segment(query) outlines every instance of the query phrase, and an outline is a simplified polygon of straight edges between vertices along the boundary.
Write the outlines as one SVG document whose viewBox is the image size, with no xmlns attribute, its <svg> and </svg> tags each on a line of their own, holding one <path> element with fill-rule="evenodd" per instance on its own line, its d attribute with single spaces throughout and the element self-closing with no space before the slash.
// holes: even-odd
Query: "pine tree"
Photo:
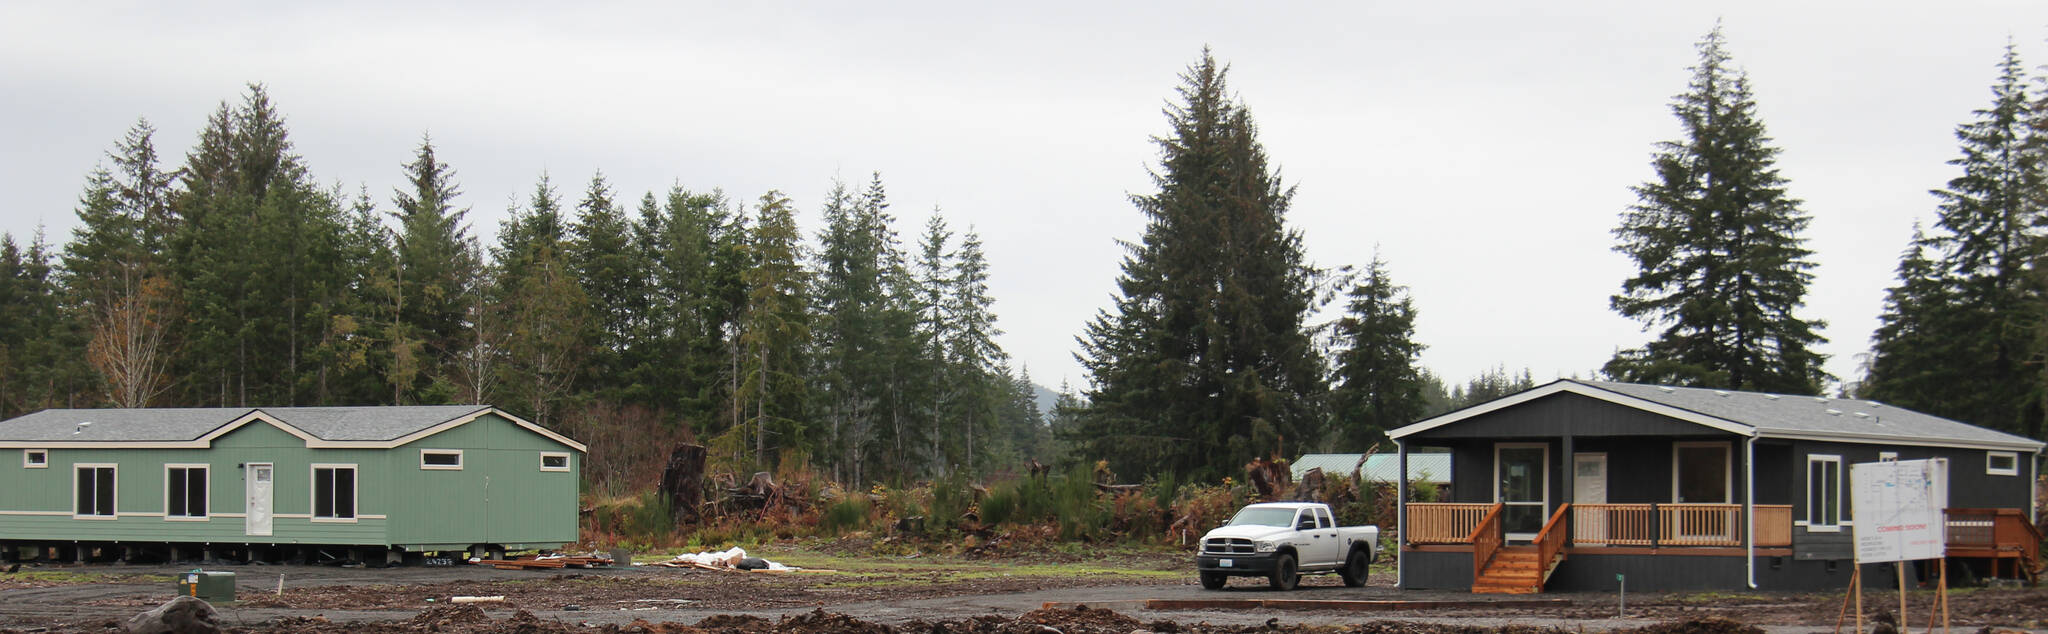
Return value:
<svg viewBox="0 0 2048 634">
<path fill-rule="evenodd" d="M 639 320 L 644 319 L 643 306 L 646 300 L 645 273 L 649 267 L 633 247 L 631 222 L 613 199 L 612 189 L 601 172 L 594 175 L 577 207 L 578 215 L 570 227 L 572 238 L 566 247 L 569 263 L 590 303 L 592 328 L 594 340 L 588 369 L 592 379 L 605 386 L 599 390 L 614 398 L 620 398 L 626 390 L 619 380 L 627 367 L 626 357 Z"/>
<path fill-rule="evenodd" d="M 778 452 L 806 448 L 810 430 L 804 407 L 811 399 L 805 377 L 807 341 L 812 334 L 806 294 L 810 287 L 809 272 L 803 267 L 802 238 L 796 222 L 794 205 L 777 190 L 762 195 L 756 210 L 757 222 L 748 244 L 753 265 L 743 276 L 749 295 L 740 324 L 739 340 L 743 348 L 743 382 L 735 398 L 748 417 L 755 463 L 765 468 L 778 462 L 768 453 L 771 446 Z"/>
<path fill-rule="evenodd" d="M 1394 284 L 1377 254 L 1360 279 L 1348 292 L 1346 314 L 1334 324 L 1336 344 L 1334 385 L 1331 395 L 1333 450 L 1362 451 L 1385 440 L 1385 431 L 1419 420 L 1427 407 L 1423 392 L 1424 380 L 1418 361 L 1424 346 L 1414 341 L 1415 310 L 1405 287 Z"/>
<path fill-rule="evenodd" d="M 13 417 L 52 407 L 87 407 L 101 402 L 92 372 L 84 363 L 85 334 L 76 327 L 77 320 L 68 314 L 62 300 L 63 292 L 54 275 L 49 248 L 39 233 L 25 249 L 10 235 L 0 235 L 0 417 Z"/>
<path fill-rule="evenodd" d="M 1683 126 L 1685 138 L 1662 143 L 1653 160 L 1657 178 L 1633 188 L 1639 199 L 1614 232 L 1621 243 L 1614 249 L 1635 259 L 1640 269 L 1610 301 L 1617 313 L 1664 329 L 1644 348 L 1622 351 L 1603 368 L 1615 380 L 1806 394 L 1818 393 L 1826 376 L 1814 347 L 1825 341 L 1816 331 L 1823 322 L 1797 318 L 1814 266 L 1799 234 L 1809 223 L 1775 164 L 1777 153 L 1759 120 L 1747 75 L 1732 65 L 1718 27 L 1699 42 L 1700 59 L 1686 93 L 1676 96 L 1671 108 Z"/>
<path fill-rule="evenodd" d="M 2048 251 L 2039 234 L 2048 183 L 2042 160 L 2043 137 L 2036 126 L 2048 120 L 2048 100 L 2031 104 L 2023 65 L 2010 42 L 2001 61 L 1990 107 L 1973 111 L 1974 120 L 1956 128 L 1962 156 L 1948 162 L 1963 171 L 1938 191 L 1937 232 L 1922 236 L 1918 230 L 1899 267 L 1900 283 L 1890 290 L 1876 339 L 1865 395 L 1938 415 L 2036 437 L 2041 434 L 2041 381 L 2029 377 L 2028 364 L 2038 362 L 2035 338 L 2040 330 L 2042 287 L 2031 271 Z M 1928 259 L 1929 249 L 1939 254 L 1939 262 Z"/>
<path fill-rule="evenodd" d="M 93 172 L 78 212 L 80 223 L 63 255 L 63 278 L 71 309 L 77 312 L 90 336 L 86 358 L 104 380 L 108 402 L 118 407 L 145 407 L 169 389 L 178 314 L 178 291 L 171 281 L 162 250 L 168 237 L 170 177 L 159 169 L 153 142 L 154 128 L 145 120 L 137 123 L 109 157 L 121 172 L 118 179 L 104 169 Z"/>
<path fill-rule="evenodd" d="M 1128 245 L 1114 307 L 1097 315 L 1084 332 L 1082 359 L 1092 381 L 1084 423 L 1068 437 L 1085 456 L 1101 456 L 1119 473 L 1172 473 L 1199 479 L 1219 478 L 1249 457 L 1286 451 L 1285 438 L 1299 446 L 1322 433 L 1316 402 L 1325 389 L 1323 365 L 1304 321 L 1316 306 L 1310 283 L 1318 273 L 1305 262 L 1299 234 L 1283 222 L 1293 194 L 1271 169 L 1248 110 L 1228 92 L 1224 69 L 1207 52 L 1182 75 L 1181 102 L 1166 109 L 1172 133 L 1155 139 L 1161 150 L 1161 167 L 1152 175 L 1159 192 L 1132 198 L 1148 222 L 1140 242 Z"/>
<path fill-rule="evenodd" d="M 1900 283 L 1888 290 L 1867 373 L 1858 397 L 1875 399 L 1924 412 L 1951 410 L 1952 389 L 1960 379 L 1951 356 L 1961 353 L 1950 322 L 1956 315 L 1953 293 L 1956 285 L 1940 264 L 1927 258 L 1931 243 L 1916 224 L 1912 242 L 1902 255 L 1897 272 Z"/>
<path fill-rule="evenodd" d="M 393 216 L 399 227 L 396 243 L 398 291 L 395 322 L 388 339 L 392 365 L 385 371 L 393 390 L 392 403 L 443 402 L 455 396 L 444 365 L 460 351 L 474 346 L 465 322 L 475 303 L 471 297 L 480 265 L 474 244 L 463 221 L 468 209 L 456 210 L 454 200 L 461 192 L 454 180 L 454 170 L 438 159 L 430 137 L 424 136 L 412 162 L 404 166 L 409 188 L 395 191 Z"/>
</svg>

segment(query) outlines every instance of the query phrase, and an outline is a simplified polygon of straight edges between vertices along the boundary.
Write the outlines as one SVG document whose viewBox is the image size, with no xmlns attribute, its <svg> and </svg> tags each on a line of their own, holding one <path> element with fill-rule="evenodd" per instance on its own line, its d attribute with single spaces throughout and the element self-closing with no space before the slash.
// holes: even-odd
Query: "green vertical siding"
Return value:
<svg viewBox="0 0 2048 634">
<path fill-rule="evenodd" d="M 486 417 L 396 449 L 308 449 L 302 439 L 262 422 L 251 423 L 215 440 L 211 449 L 49 449 L 48 468 L 23 468 L 19 449 L 0 452 L 0 539 L 16 540 L 367 545 L 464 546 L 475 543 L 524 544 L 573 542 L 577 539 L 576 498 L 582 455 L 571 452 L 570 472 L 540 472 L 539 453 L 571 450 L 494 415 Z M 312 520 L 312 464 L 356 464 L 357 468 L 357 519 L 353 523 Z M 165 464 L 207 464 L 209 518 L 199 521 L 165 519 Z M 117 464 L 116 519 L 73 519 L 73 466 L 84 463 Z M 272 536 L 247 536 L 244 516 L 246 463 L 274 464 Z M 464 450 L 464 468 L 458 472 L 419 469 L 420 448 Z"/>
<path fill-rule="evenodd" d="M 393 544 L 428 545 L 567 543 L 577 540 L 577 495 L 581 456 L 572 451 L 570 472 L 541 472 L 540 453 L 569 451 L 566 447 L 496 416 L 486 416 L 471 423 L 395 449 L 389 454 L 389 481 L 409 494 L 391 496 Z M 456 471 L 421 469 L 419 454 L 422 449 L 463 449 L 463 469 Z"/>
</svg>

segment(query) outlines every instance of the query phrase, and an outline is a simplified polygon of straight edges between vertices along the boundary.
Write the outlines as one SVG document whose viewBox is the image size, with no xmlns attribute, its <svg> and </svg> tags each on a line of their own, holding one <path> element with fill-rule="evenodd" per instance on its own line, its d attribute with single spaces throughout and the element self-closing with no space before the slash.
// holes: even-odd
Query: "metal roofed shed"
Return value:
<svg viewBox="0 0 2048 634">
<path fill-rule="evenodd" d="M 336 553 L 395 561 L 423 552 L 463 550 L 479 552 L 557 548 L 578 539 L 577 498 L 584 445 L 495 407 L 461 406 L 245 408 L 55 409 L 0 421 L 0 451 L 19 451 L 21 459 L 0 483 L 0 553 L 12 560 L 31 547 L 37 557 L 73 560 L 151 558 L 315 559 Z"/>
<path fill-rule="evenodd" d="M 1391 454 L 1375 454 L 1368 457 L 1364 454 L 1304 454 L 1289 465 L 1294 480 L 1298 481 L 1309 469 L 1321 467 L 1326 474 L 1348 476 L 1363 458 L 1367 461 L 1360 471 L 1365 480 L 1373 482 L 1394 482 L 1399 471 L 1399 456 Z M 1451 453 L 1410 453 L 1409 458 L 1408 481 L 1426 481 L 1441 485 L 1450 483 L 1452 475 Z"/>
</svg>

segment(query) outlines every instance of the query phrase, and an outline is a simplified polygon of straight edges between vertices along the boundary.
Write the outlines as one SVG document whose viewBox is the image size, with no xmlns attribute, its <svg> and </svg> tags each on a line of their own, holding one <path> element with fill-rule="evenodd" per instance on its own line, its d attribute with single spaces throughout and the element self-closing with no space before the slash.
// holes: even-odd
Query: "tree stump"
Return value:
<svg viewBox="0 0 2048 634">
<path fill-rule="evenodd" d="M 699 511 L 702 501 L 706 448 L 701 445 L 683 443 L 677 445 L 672 451 L 663 472 L 660 487 L 660 493 L 670 506 L 674 525 L 693 524 L 700 520 Z"/>
</svg>

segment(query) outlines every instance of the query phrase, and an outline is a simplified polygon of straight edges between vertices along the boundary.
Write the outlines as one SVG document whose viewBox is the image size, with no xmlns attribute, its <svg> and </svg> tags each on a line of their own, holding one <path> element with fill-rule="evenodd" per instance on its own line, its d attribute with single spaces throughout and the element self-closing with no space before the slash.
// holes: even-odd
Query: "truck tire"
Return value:
<svg viewBox="0 0 2048 634">
<path fill-rule="evenodd" d="M 1220 590 L 1226 585 L 1227 579 L 1226 575 L 1219 573 L 1205 573 L 1199 573 L 1202 588 L 1209 590 Z"/>
<path fill-rule="evenodd" d="M 1271 589 L 1279 591 L 1288 591 L 1295 588 L 1299 580 L 1299 576 L 1295 556 L 1291 553 L 1282 553 L 1277 556 L 1273 569 L 1269 574 L 1269 582 Z"/>
<path fill-rule="evenodd" d="M 1340 576 L 1347 587 L 1360 587 L 1366 584 L 1369 572 L 1370 558 L 1363 549 L 1353 549 L 1348 555 L 1344 566 L 1339 571 Z"/>
</svg>

